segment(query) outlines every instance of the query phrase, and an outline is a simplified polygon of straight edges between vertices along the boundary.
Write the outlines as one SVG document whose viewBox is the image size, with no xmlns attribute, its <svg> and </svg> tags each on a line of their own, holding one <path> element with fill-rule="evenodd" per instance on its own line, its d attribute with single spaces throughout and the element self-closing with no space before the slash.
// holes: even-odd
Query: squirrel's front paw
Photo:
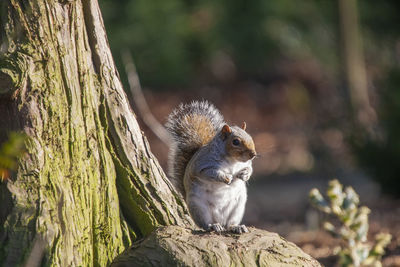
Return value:
<svg viewBox="0 0 400 267">
<path fill-rule="evenodd" d="M 228 173 L 225 177 L 225 183 L 227 184 L 231 184 L 233 179 L 233 175 L 229 174 Z"/>
<path fill-rule="evenodd" d="M 245 181 L 249 180 L 251 173 L 250 168 L 247 168 L 247 167 L 243 169 L 236 174 L 236 178 L 241 179 L 244 181 Z"/>
<path fill-rule="evenodd" d="M 225 174 L 223 177 L 223 181 L 227 184 L 229 185 L 229 183 L 230 185 L 233 179 L 233 176 L 230 174 Z"/>
<path fill-rule="evenodd" d="M 219 223 L 215 223 L 213 224 L 208 224 L 208 229 L 206 230 L 210 231 L 214 231 L 218 233 L 219 234 L 225 230 L 223 226 Z"/>
</svg>

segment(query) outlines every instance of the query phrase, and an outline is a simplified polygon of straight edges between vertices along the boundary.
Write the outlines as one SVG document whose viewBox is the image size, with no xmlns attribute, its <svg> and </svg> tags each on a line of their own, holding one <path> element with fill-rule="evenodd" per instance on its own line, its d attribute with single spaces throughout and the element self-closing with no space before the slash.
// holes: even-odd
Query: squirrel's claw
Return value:
<svg viewBox="0 0 400 267">
<path fill-rule="evenodd" d="M 244 224 L 242 225 L 234 225 L 230 226 L 228 230 L 233 233 L 240 234 L 249 232 L 246 226 Z"/>
<path fill-rule="evenodd" d="M 213 224 L 208 224 L 208 229 L 206 230 L 210 231 L 214 231 L 218 233 L 219 234 L 225 230 L 223 226 L 219 223 L 215 223 Z"/>
</svg>

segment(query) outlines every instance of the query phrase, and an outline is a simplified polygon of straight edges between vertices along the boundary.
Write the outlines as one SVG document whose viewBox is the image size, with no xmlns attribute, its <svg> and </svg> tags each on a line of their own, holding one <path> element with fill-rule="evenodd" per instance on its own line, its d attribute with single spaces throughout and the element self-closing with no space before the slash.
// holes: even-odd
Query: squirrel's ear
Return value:
<svg viewBox="0 0 400 267">
<path fill-rule="evenodd" d="M 246 122 L 243 121 L 241 128 L 244 130 L 246 130 Z"/>
<path fill-rule="evenodd" d="M 231 133 L 232 131 L 230 127 L 226 124 L 222 127 L 221 133 L 222 132 L 224 134 Z"/>
</svg>

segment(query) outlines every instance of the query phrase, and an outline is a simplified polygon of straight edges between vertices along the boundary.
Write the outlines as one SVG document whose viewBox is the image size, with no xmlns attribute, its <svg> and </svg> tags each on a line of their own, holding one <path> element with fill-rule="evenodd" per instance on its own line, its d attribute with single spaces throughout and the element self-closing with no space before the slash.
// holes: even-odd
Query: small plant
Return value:
<svg viewBox="0 0 400 267">
<path fill-rule="evenodd" d="M 352 187 L 346 187 L 343 191 L 343 185 L 336 179 L 329 182 L 329 186 L 327 190 L 328 203 L 321 194 L 317 188 L 311 190 L 309 195 L 311 203 L 317 208 L 323 212 L 337 217 L 341 225 L 337 228 L 331 223 L 327 221 L 323 223 L 323 228 L 334 236 L 343 240 L 343 245 L 334 250 L 339 257 L 339 265 L 347 267 L 370 266 L 378 267 L 382 266 L 381 259 L 384 254 L 384 249 L 389 243 L 391 239 L 391 235 L 386 233 L 381 233 L 377 234 L 373 245 L 367 242 L 367 235 L 369 227 L 368 218 L 370 211 L 369 207 L 363 206 L 359 207 L 359 197 Z"/>
<path fill-rule="evenodd" d="M 4 181 L 8 179 L 10 175 L 10 171 L 17 169 L 17 162 L 18 158 L 22 156 L 25 151 L 25 141 L 26 137 L 24 134 L 12 132 L 10 135 L 8 140 L 0 146 L 0 182 Z"/>
</svg>

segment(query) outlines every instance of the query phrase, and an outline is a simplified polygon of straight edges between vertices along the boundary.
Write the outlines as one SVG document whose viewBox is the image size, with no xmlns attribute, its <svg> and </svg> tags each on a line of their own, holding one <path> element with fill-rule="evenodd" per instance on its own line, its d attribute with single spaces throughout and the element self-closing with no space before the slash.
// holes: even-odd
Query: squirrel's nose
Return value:
<svg viewBox="0 0 400 267">
<path fill-rule="evenodd" d="M 255 151 L 250 151 L 249 155 L 252 160 L 256 155 L 257 155 Z"/>
</svg>

